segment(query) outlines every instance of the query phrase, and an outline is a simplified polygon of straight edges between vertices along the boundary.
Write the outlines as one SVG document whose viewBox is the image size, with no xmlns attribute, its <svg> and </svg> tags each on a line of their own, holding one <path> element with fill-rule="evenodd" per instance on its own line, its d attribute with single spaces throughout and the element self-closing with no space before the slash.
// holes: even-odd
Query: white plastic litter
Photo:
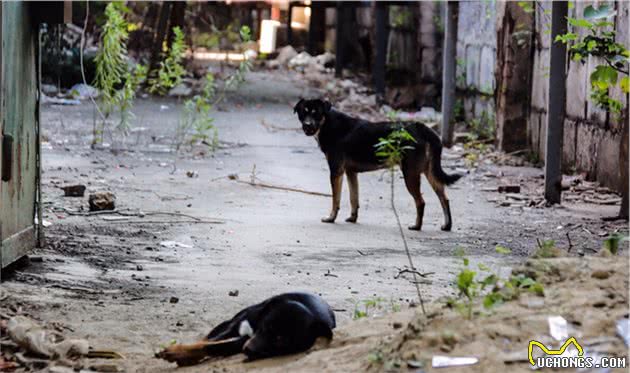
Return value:
<svg viewBox="0 0 630 373">
<path fill-rule="evenodd" d="M 441 368 L 459 366 L 473 365 L 478 363 L 479 359 L 475 357 L 452 357 L 436 355 L 432 359 L 432 368 Z"/>
<path fill-rule="evenodd" d="M 560 341 L 565 341 L 568 337 L 568 325 L 566 320 L 561 316 L 549 316 L 548 319 L 550 334 L 555 340 Z"/>
<path fill-rule="evenodd" d="M 162 241 L 161 243 L 160 241 L 160 246 L 162 246 L 166 248 L 193 248 L 193 246 L 185 244 L 180 242 L 174 241 Z"/>
<path fill-rule="evenodd" d="M 616 322 L 616 330 L 618 335 L 623 339 L 626 346 L 630 346 L 630 319 L 621 319 Z"/>
</svg>

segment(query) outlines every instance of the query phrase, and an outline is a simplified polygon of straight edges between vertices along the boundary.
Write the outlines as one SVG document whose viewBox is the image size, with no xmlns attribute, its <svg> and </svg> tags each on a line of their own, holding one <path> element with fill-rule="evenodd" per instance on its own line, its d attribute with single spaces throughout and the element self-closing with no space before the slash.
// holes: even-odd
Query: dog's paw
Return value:
<svg viewBox="0 0 630 373">
<path fill-rule="evenodd" d="M 410 230 L 419 231 L 421 230 L 421 226 L 416 224 L 417 225 L 414 225 L 408 226 L 409 231 Z"/>
<path fill-rule="evenodd" d="M 449 224 L 444 224 L 441 226 L 441 230 L 444 231 L 451 231 L 452 225 L 451 223 L 447 223 Z"/>
<path fill-rule="evenodd" d="M 345 220 L 347 222 L 353 223 L 356 223 L 358 218 L 358 215 L 352 215 Z"/>
<path fill-rule="evenodd" d="M 332 217 L 328 216 L 330 217 L 325 217 L 321 219 L 321 222 L 328 223 L 334 223 L 336 218 L 337 217 Z"/>
</svg>

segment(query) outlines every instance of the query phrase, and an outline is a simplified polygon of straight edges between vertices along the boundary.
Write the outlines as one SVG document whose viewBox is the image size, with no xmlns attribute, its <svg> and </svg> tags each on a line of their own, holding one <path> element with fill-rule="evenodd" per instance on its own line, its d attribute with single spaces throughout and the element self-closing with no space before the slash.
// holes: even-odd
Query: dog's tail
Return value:
<svg viewBox="0 0 630 373">
<path fill-rule="evenodd" d="M 428 141 L 431 148 L 431 172 L 436 179 L 441 182 L 447 185 L 451 185 L 460 179 L 464 175 L 458 174 L 450 174 L 445 173 L 442 167 L 441 162 L 442 146 L 441 141 L 438 135 L 430 128 L 426 127 L 431 134 L 427 136 Z"/>
</svg>

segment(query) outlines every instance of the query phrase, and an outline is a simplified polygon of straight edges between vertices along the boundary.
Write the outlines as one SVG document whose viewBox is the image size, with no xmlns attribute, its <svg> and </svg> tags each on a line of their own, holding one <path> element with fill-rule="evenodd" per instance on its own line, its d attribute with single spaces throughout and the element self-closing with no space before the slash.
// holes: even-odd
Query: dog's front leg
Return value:
<svg viewBox="0 0 630 373">
<path fill-rule="evenodd" d="M 329 223 L 334 223 L 337 216 L 340 204 L 341 192 L 342 188 L 343 176 L 343 172 L 331 171 L 330 179 L 332 192 L 332 206 L 331 211 L 329 216 L 321 219 L 322 222 Z"/>
</svg>

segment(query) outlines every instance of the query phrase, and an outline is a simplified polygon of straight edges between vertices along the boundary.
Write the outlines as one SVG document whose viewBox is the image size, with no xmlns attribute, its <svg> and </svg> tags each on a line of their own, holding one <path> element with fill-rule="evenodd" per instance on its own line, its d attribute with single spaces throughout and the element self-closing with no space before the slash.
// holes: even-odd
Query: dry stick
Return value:
<svg viewBox="0 0 630 373">
<path fill-rule="evenodd" d="M 421 307 L 423 314 L 426 315 L 426 311 L 424 305 L 423 299 L 421 293 L 417 276 L 417 272 L 414 265 L 403 230 L 398 213 L 395 206 L 394 197 L 394 178 L 395 174 L 393 166 L 390 173 L 391 175 L 390 185 L 391 189 L 390 200 L 392 209 L 395 216 L 396 220 L 403 243 L 410 267 L 413 270 L 412 273 L 414 279 L 413 283 L 414 282 Z"/>
<path fill-rule="evenodd" d="M 422 277 L 425 277 L 436 273 L 434 272 L 429 272 L 423 273 L 416 270 L 412 269 L 405 268 L 405 269 L 398 270 L 400 271 L 394 277 L 394 279 L 398 279 L 402 274 L 407 273 L 411 273 L 416 274 Z"/>
<path fill-rule="evenodd" d="M 250 185 L 256 187 L 260 187 L 281 190 L 295 192 L 326 197 L 332 197 L 331 194 L 311 191 L 301 189 L 274 185 L 264 183 L 256 182 L 246 181 L 235 179 L 235 181 L 241 183 Z"/>
</svg>

